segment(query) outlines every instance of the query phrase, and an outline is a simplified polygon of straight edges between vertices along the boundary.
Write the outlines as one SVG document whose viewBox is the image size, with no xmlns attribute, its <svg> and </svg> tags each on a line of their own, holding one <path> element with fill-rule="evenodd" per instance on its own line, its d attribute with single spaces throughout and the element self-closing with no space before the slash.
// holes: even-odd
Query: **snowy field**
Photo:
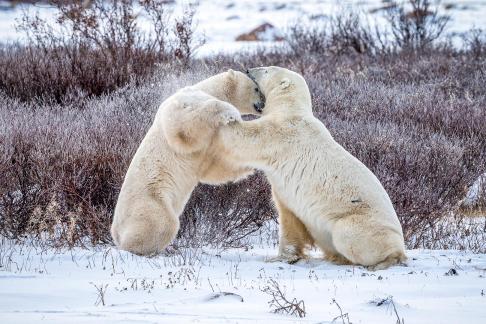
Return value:
<svg viewBox="0 0 486 324">
<path fill-rule="evenodd" d="M 323 260 L 314 251 L 312 259 L 292 265 L 281 263 L 268 263 L 264 260 L 277 252 L 274 246 L 261 246 L 250 250 L 232 249 L 221 252 L 208 249 L 188 250 L 179 254 L 148 259 L 120 252 L 109 247 L 96 250 L 75 249 L 69 252 L 38 251 L 13 245 L 8 248 L 3 246 L 0 258 L 0 323 L 33 323 L 40 320 L 51 323 L 210 323 L 214 322 L 235 323 L 333 323 L 369 323 L 397 323 L 397 316 L 406 323 L 486 323 L 486 256 L 451 250 L 408 250 L 408 266 L 398 266 L 384 271 L 370 272 L 361 267 L 333 265 Z M 288 300 L 303 300 L 306 313 L 304 318 L 274 313 L 268 303 L 273 298 L 263 290 L 271 284 L 272 279 L 276 281 Z M 98 289 L 103 289 L 104 298 L 101 299 Z"/>
</svg>

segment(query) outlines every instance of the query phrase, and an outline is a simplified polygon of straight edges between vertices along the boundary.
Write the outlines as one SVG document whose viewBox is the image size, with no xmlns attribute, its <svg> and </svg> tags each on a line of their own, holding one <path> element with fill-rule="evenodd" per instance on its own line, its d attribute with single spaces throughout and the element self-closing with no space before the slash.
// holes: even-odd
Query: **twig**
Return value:
<svg viewBox="0 0 486 324">
<path fill-rule="evenodd" d="M 295 297 L 290 302 L 280 288 L 278 282 L 273 279 L 269 279 L 269 285 L 263 288 L 262 291 L 270 295 L 272 298 L 268 303 L 270 307 L 274 313 L 281 313 L 300 317 L 302 318 L 306 316 L 305 304 L 303 300 L 298 301 Z"/>
<path fill-rule="evenodd" d="M 103 285 L 102 283 L 99 287 L 92 282 L 89 283 L 94 286 L 96 289 L 98 294 L 97 299 L 95 303 L 95 306 L 98 306 L 101 302 L 102 306 L 105 306 L 105 295 L 107 290 L 108 284 Z"/>
<path fill-rule="evenodd" d="M 331 321 L 334 322 L 338 319 L 341 319 L 343 324 L 352 324 L 349 319 L 349 314 L 347 313 L 343 313 L 343 311 L 341 307 L 334 298 L 333 300 L 332 298 L 332 304 L 335 304 L 338 308 L 340 312 L 340 315 L 336 317 Z"/>
</svg>

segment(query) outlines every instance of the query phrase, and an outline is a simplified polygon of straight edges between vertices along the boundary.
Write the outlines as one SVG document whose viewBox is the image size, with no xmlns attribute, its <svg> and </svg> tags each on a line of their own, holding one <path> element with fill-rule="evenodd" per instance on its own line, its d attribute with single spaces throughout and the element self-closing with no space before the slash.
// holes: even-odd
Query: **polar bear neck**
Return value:
<svg viewBox="0 0 486 324">
<path fill-rule="evenodd" d="M 308 90 L 300 93 L 292 89 L 288 89 L 290 90 L 283 93 L 281 91 L 270 91 L 266 97 L 266 105 L 263 111 L 263 115 L 274 114 L 281 114 L 287 116 L 312 114 L 312 103 L 310 94 Z"/>
<path fill-rule="evenodd" d="M 217 99 L 228 102 L 236 106 L 234 100 L 235 102 L 235 97 L 232 92 L 227 89 L 232 87 L 232 80 L 230 80 L 227 72 L 224 72 L 213 76 L 194 85 L 193 88 L 203 91 Z M 220 86 L 215 87 L 215 84 L 220 85 Z"/>
</svg>

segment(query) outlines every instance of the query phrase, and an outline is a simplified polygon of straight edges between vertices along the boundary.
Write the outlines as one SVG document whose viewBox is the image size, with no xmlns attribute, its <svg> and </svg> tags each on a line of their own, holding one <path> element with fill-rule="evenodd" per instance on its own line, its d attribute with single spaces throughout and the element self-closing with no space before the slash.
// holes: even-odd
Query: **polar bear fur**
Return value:
<svg viewBox="0 0 486 324">
<path fill-rule="evenodd" d="M 271 184 L 274 199 L 279 212 L 280 228 L 279 256 L 274 260 L 284 260 L 292 264 L 304 256 L 303 248 L 308 244 L 315 244 L 323 250 L 327 259 L 336 263 L 364 265 L 372 270 L 383 269 L 406 260 L 402 229 L 389 197 L 378 179 L 368 168 L 336 142 L 326 128 L 312 113 L 311 96 L 305 80 L 297 73 L 278 67 L 253 68 L 248 73 L 258 84 L 266 99 L 262 118 L 230 124 L 221 128 L 218 139 L 235 165 L 246 166 L 263 170 Z"/>
<path fill-rule="evenodd" d="M 179 228 L 179 217 L 193 190 L 199 182 L 214 184 L 237 180 L 248 175 L 253 171 L 249 168 L 234 166 L 226 161 L 219 148 L 213 145 L 213 139 L 216 135 L 220 126 L 242 119 L 240 114 L 257 113 L 256 109 L 262 106 L 261 95 L 257 90 L 254 82 L 243 73 L 229 70 L 190 87 L 184 88 L 163 102 L 159 108 L 153 123 L 131 161 L 120 192 L 115 210 L 111 231 L 115 244 L 121 249 L 140 255 L 154 255 L 165 249 L 175 238 Z"/>
</svg>

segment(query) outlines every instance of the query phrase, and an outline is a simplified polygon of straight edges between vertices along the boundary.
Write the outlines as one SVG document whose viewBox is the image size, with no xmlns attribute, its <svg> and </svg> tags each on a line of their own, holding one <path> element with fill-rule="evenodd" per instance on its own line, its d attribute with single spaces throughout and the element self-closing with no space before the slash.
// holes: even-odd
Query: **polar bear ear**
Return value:
<svg viewBox="0 0 486 324">
<path fill-rule="evenodd" d="M 280 87 L 281 89 L 285 89 L 289 87 L 291 84 L 291 83 L 290 79 L 286 78 L 285 78 L 280 81 Z"/>
<path fill-rule="evenodd" d="M 174 107 L 177 107 L 177 110 L 182 109 L 183 109 L 183 110 L 191 107 L 189 103 L 185 102 L 181 102 L 180 100 L 174 99 L 173 103 Z"/>
<path fill-rule="evenodd" d="M 230 69 L 226 72 L 228 72 L 228 75 L 232 78 L 234 78 L 236 75 L 235 71 L 232 69 Z"/>
</svg>

